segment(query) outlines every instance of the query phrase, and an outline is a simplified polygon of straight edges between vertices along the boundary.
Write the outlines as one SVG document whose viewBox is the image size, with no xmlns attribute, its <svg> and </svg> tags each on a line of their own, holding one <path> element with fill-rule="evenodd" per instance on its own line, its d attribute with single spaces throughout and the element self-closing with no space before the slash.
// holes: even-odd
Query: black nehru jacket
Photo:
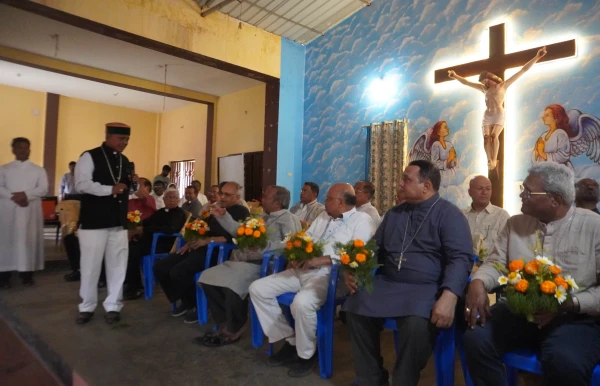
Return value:
<svg viewBox="0 0 600 386">
<path fill-rule="evenodd" d="M 115 198 L 112 194 L 107 196 L 97 196 L 89 194 L 83 194 L 81 198 L 80 221 L 80 229 L 90 230 L 117 227 L 121 226 L 126 229 L 127 225 L 128 199 L 129 190 L 132 180 L 132 172 L 129 161 L 127 157 L 115 151 L 103 143 L 101 147 L 86 151 L 91 155 L 94 166 L 92 180 L 102 185 L 113 186 L 116 184 L 113 178 L 118 179 L 120 170 L 122 168 L 121 176 L 117 183 L 123 183 L 128 187 Z M 110 172 L 109 166 L 112 170 L 112 177 Z"/>
<path fill-rule="evenodd" d="M 227 242 L 231 243 L 233 238 L 232 235 L 227 232 L 215 218 L 211 215 L 205 220 L 207 223 L 210 229 L 207 233 L 208 237 L 217 237 L 221 236 L 226 238 Z M 242 221 L 249 217 L 250 213 L 248 209 L 244 205 L 236 204 L 226 209 L 227 211 L 235 221 Z"/>
<path fill-rule="evenodd" d="M 180 207 L 176 207 L 171 209 L 163 208 L 159 210 L 147 219 L 143 221 L 143 233 L 141 241 L 147 243 L 149 248 L 151 245 L 154 233 L 161 233 L 170 234 L 179 233 L 185 224 L 187 216 L 187 212 Z M 157 250 L 169 250 L 175 241 L 175 237 L 162 237 L 158 239 Z"/>
</svg>

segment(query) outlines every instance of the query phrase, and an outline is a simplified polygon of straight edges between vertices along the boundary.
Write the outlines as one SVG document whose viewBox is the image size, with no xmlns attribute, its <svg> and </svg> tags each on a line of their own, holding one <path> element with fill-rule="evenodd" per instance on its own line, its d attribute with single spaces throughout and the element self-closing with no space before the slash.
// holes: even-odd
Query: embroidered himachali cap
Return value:
<svg viewBox="0 0 600 386">
<path fill-rule="evenodd" d="M 106 134 L 125 135 L 130 136 L 131 127 L 123 123 L 116 122 L 106 123 Z"/>
</svg>

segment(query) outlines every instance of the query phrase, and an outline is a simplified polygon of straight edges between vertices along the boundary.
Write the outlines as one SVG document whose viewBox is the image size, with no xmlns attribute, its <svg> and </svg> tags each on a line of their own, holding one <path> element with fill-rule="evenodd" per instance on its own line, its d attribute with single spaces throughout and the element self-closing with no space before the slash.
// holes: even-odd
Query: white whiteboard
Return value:
<svg viewBox="0 0 600 386">
<path fill-rule="evenodd" d="M 219 182 L 227 181 L 230 182 L 236 182 L 243 186 L 244 184 L 244 157 L 242 153 L 238 155 L 234 155 L 222 157 L 219 157 Z"/>
</svg>

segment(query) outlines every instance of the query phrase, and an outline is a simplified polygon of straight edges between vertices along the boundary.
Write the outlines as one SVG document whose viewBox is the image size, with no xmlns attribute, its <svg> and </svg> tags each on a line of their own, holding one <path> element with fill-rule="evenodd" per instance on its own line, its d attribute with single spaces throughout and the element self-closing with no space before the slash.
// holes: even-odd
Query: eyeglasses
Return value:
<svg viewBox="0 0 600 386">
<path fill-rule="evenodd" d="M 525 193 L 525 196 L 529 199 L 530 199 L 532 195 L 546 195 L 549 193 L 545 192 L 532 192 L 530 191 L 522 185 L 520 185 L 520 189 L 521 193 Z"/>
</svg>

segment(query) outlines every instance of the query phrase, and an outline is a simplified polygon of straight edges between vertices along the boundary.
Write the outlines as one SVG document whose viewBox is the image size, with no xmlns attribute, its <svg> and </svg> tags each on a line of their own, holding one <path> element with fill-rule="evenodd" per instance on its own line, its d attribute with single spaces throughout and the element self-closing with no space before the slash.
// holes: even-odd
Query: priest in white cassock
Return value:
<svg viewBox="0 0 600 386">
<path fill-rule="evenodd" d="M 15 156 L 15 161 L 0 167 L 0 288 L 10 288 L 10 278 L 12 271 L 18 271 L 25 286 L 33 285 L 33 271 L 44 269 L 44 250 L 43 217 L 41 199 L 48 191 L 48 181 L 45 169 L 32 163 L 29 159 L 30 151 L 30 142 L 27 138 L 19 137 L 12 140 L 12 152 Z"/>
<path fill-rule="evenodd" d="M 106 140 L 101 146 L 84 152 L 78 160 L 75 171 L 76 190 L 81 194 L 80 226 L 78 233 L 81 251 L 81 282 L 80 295 L 83 301 L 79 305 L 79 315 L 75 323 L 80 324 L 88 323 L 92 319 L 97 303 L 97 285 L 104 257 L 108 293 L 103 305 L 107 313 L 104 318 L 109 325 L 120 321 L 120 312 L 122 308 L 122 294 L 128 259 L 128 236 L 127 227 L 128 193 L 133 179 L 130 161 L 122 154 L 128 143 L 130 134 L 130 127 L 121 123 L 107 123 L 106 128 Z"/>
</svg>

